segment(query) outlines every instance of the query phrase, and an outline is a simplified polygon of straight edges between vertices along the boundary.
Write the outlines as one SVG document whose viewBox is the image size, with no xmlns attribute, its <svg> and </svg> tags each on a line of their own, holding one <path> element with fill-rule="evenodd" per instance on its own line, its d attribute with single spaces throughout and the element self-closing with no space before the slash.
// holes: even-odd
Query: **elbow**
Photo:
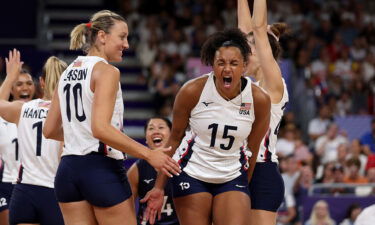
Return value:
<svg viewBox="0 0 375 225">
<path fill-rule="evenodd" d="M 53 133 L 52 135 L 52 130 L 47 127 L 49 126 L 44 126 L 42 132 L 45 138 L 50 139 L 52 139 Z"/>
<path fill-rule="evenodd" d="M 105 132 L 108 129 L 104 128 L 106 127 L 105 124 L 101 123 L 100 121 L 96 121 L 95 123 L 95 120 L 92 124 L 92 133 L 94 138 L 101 140 L 103 139 Z"/>
</svg>

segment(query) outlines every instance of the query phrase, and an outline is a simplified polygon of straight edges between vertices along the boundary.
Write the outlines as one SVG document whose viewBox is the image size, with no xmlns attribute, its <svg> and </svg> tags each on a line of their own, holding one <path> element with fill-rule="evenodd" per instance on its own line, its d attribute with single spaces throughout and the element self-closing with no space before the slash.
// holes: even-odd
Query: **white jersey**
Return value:
<svg viewBox="0 0 375 225">
<path fill-rule="evenodd" d="M 64 142 L 63 155 L 85 155 L 94 152 L 101 152 L 109 157 L 116 159 L 124 159 L 124 154 L 117 150 L 104 144 L 97 139 L 93 137 L 91 126 L 92 114 L 92 107 L 94 94 L 90 88 L 90 84 L 93 68 L 97 62 L 101 62 L 108 63 L 105 59 L 94 56 L 79 56 L 74 62 L 69 65 L 62 75 L 59 82 L 58 89 L 64 134 Z M 122 94 L 120 83 L 119 84 L 111 124 L 121 131 L 123 127 L 123 114 L 124 110 Z"/>
<path fill-rule="evenodd" d="M 276 104 L 271 104 L 271 108 L 270 127 L 266 135 L 263 139 L 260 145 L 259 154 L 258 152 L 257 162 L 265 162 L 267 161 L 278 162 L 277 156 L 276 153 L 276 147 L 277 137 L 281 120 L 284 112 L 285 107 L 289 100 L 287 88 L 284 79 L 282 79 L 283 81 L 284 90 L 282 98 L 280 102 Z"/>
<path fill-rule="evenodd" d="M 223 183 L 232 180 L 241 175 L 242 171 L 247 170 L 247 158 L 245 154 L 248 135 L 249 135 L 255 118 L 254 112 L 251 82 L 249 78 L 246 78 L 247 83 L 241 94 L 230 101 L 225 100 L 217 91 L 214 81 L 214 75 L 212 71 L 208 77 L 197 104 L 191 111 L 189 122 L 189 126 L 183 139 L 173 158 L 178 161 L 183 170 L 190 176 L 205 182 L 212 183 Z"/>
<path fill-rule="evenodd" d="M 17 181 L 19 165 L 20 165 L 19 160 L 19 153 L 18 148 L 19 150 L 17 135 L 17 127 L 15 123 L 10 123 L 6 121 L 0 117 L 0 152 L 1 158 L 3 162 L 3 171 L 2 182 L 10 183 L 14 183 Z"/>
<path fill-rule="evenodd" d="M 50 101 L 46 101 L 41 99 L 36 99 L 23 104 L 18 125 L 18 134 L 19 148 L 21 160 L 21 166 L 20 168 L 18 182 L 28 184 L 42 186 L 50 188 L 54 188 L 54 180 L 58 165 L 61 152 L 60 149 L 60 142 L 45 138 L 42 132 L 43 125 L 49 109 Z"/>
</svg>

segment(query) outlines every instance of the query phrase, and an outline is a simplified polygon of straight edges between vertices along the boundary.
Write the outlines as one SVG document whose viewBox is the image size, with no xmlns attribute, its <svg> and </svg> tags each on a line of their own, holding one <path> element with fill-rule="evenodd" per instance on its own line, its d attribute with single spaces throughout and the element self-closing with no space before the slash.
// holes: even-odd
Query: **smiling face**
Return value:
<svg viewBox="0 0 375 225">
<path fill-rule="evenodd" d="M 222 47 L 217 50 L 215 54 L 214 63 L 213 68 L 216 79 L 216 86 L 220 93 L 222 93 L 229 98 L 233 98 L 238 95 L 239 91 L 240 81 L 241 77 L 245 71 L 246 65 L 244 61 L 243 57 L 239 48 L 231 46 L 227 47 Z"/>
<path fill-rule="evenodd" d="M 26 73 L 21 73 L 19 76 L 17 81 L 13 84 L 11 92 L 12 95 L 14 100 L 19 100 L 27 102 L 28 101 L 32 100 L 33 97 L 35 93 L 35 87 L 34 83 L 30 74 Z"/>
<path fill-rule="evenodd" d="M 155 118 L 149 121 L 146 128 L 146 142 L 147 144 L 152 150 L 165 146 L 166 143 L 170 135 L 171 130 L 170 129 L 167 124 L 163 119 Z"/>
<path fill-rule="evenodd" d="M 109 33 L 105 33 L 102 38 L 102 43 L 104 43 L 104 52 L 109 62 L 120 62 L 122 61 L 123 51 L 129 48 L 129 44 L 127 39 L 128 37 L 128 27 L 126 23 L 122 21 L 115 20 L 115 22 L 113 26 L 109 29 Z"/>
</svg>

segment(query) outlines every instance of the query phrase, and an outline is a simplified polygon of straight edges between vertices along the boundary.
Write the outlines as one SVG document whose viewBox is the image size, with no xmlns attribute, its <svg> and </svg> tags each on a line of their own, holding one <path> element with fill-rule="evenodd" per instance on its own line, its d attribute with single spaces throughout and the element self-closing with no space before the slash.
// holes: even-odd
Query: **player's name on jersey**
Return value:
<svg viewBox="0 0 375 225">
<path fill-rule="evenodd" d="M 72 81 L 81 80 L 85 80 L 87 76 L 87 70 L 89 69 L 85 68 L 87 69 L 74 69 L 70 70 L 66 76 L 67 77 L 63 80 L 66 81 Z"/>
<path fill-rule="evenodd" d="M 46 118 L 48 111 L 48 109 L 44 109 L 42 108 L 38 109 L 30 108 L 26 108 L 24 111 L 24 112 L 22 116 L 24 118 L 35 118 L 42 119 Z"/>
</svg>

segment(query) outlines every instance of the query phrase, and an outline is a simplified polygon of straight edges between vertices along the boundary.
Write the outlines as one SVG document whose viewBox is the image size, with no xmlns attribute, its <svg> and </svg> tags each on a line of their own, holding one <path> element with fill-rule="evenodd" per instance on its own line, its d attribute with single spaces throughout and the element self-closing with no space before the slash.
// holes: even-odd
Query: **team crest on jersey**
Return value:
<svg viewBox="0 0 375 225">
<path fill-rule="evenodd" d="M 250 113 L 251 103 L 241 103 L 240 109 L 239 110 L 239 114 L 242 115 L 250 115 Z"/>
<path fill-rule="evenodd" d="M 76 61 L 73 63 L 73 67 L 81 67 L 82 65 L 82 61 Z"/>
</svg>

